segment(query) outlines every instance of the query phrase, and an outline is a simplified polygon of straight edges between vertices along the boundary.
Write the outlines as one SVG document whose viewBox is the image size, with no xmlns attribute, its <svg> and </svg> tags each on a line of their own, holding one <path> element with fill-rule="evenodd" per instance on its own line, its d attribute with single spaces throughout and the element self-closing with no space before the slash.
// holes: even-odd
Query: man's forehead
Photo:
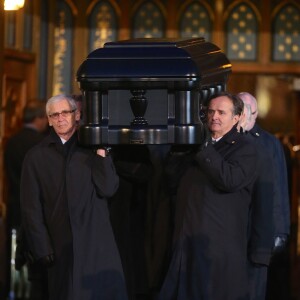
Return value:
<svg viewBox="0 0 300 300">
<path fill-rule="evenodd" d="M 231 100 L 228 97 L 224 96 L 220 96 L 222 97 L 218 97 L 211 100 L 209 104 L 209 109 L 215 109 L 222 110 L 231 109 L 233 108 L 233 104 Z"/>
<path fill-rule="evenodd" d="M 248 96 L 244 96 L 242 99 L 245 105 L 249 105 L 249 106 L 251 109 L 256 108 L 256 103 L 251 99 L 252 98 Z"/>
</svg>

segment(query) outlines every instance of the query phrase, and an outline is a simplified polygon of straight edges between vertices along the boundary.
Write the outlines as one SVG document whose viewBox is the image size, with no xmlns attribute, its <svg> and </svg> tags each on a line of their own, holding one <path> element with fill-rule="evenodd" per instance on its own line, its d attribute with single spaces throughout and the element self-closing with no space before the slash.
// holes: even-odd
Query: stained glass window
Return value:
<svg viewBox="0 0 300 300">
<path fill-rule="evenodd" d="M 132 34 L 133 38 L 161 38 L 165 36 L 164 29 L 164 18 L 161 11 L 157 5 L 152 1 L 145 1 L 139 8 L 136 12 L 134 17 L 133 24 Z"/>
<path fill-rule="evenodd" d="M 72 44 L 73 38 L 72 23 L 72 13 L 70 8 L 65 2 L 60 2 L 59 8 L 57 14 L 57 18 L 55 26 L 54 35 L 55 41 L 54 39 L 55 46 L 54 53 L 53 84 L 53 89 L 52 94 L 55 95 L 65 93 L 71 93 L 71 83 L 73 79 L 72 66 Z"/>
<path fill-rule="evenodd" d="M 233 9 L 229 15 L 227 22 L 227 55 L 229 59 L 244 61 L 255 61 L 257 58 L 257 49 L 258 29 L 258 25 L 257 18 L 254 12 L 250 6 L 245 3 L 240 3 Z"/>
<path fill-rule="evenodd" d="M 48 65 L 48 55 L 49 45 L 48 47 L 49 40 L 48 31 L 49 27 L 48 12 L 48 4 L 49 6 L 48 0 L 43 0 L 41 3 L 40 12 L 41 16 L 40 25 L 40 33 L 39 50 L 40 48 L 39 54 L 39 63 L 38 74 L 39 74 L 38 78 L 39 82 L 38 87 L 38 92 L 39 98 L 46 98 L 48 93 L 47 94 L 48 73 L 47 75 Z"/>
<path fill-rule="evenodd" d="M 274 18 L 273 29 L 273 61 L 300 61 L 300 10 L 292 5 L 287 5 L 282 8 Z"/>
<path fill-rule="evenodd" d="M 103 47 L 104 43 L 113 41 L 117 40 L 117 33 L 118 29 L 117 22 L 117 16 L 115 11 L 111 4 L 107 1 L 101 1 L 94 7 L 90 16 L 89 33 L 90 33 L 89 40 L 89 52 L 90 52 L 98 48 Z"/>
<path fill-rule="evenodd" d="M 185 38 L 204 37 L 207 42 L 211 39 L 211 20 L 208 13 L 207 9 L 196 0 L 187 6 L 180 19 L 180 26 L 179 30 L 180 34 L 180 37 Z"/>
</svg>

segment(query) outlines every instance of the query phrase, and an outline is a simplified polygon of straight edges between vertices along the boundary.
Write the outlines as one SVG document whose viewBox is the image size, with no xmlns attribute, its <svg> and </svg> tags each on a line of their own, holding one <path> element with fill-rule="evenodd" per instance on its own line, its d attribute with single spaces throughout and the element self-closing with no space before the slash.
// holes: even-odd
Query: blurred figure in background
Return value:
<svg viewBox="0 0 300 300">
<path fill-rule="evenodd" d="M 259 163 L 258 164 L 258 176 L 255 182 L 253 190 L 250 208 L 250 214 L 248 230 L 248 261 L 249 283 L 250 300 L 265 300 L 267 280 L 267 274 L 272 254 L 274 234 L 273 213 L 274 189 L 275 176 L 271 157 L 261 141 L 262 138 L 268 139 L 268 135 L 263 135 L 258 132 L 258 126 L 256 125 L 254 130 L 250 130 L 253 126 L 255 122 L 253 117 L 256 113 L 251 110 L 250 104 L 245 101 L 243 113 L 239 121 L 239 126 L 240 130 L 249 141 L 256 146 Z"/>
<path fill-rule="evenodd" d="M 15 254 L 14 251 L 15 245 L 12 247 L 12 241 L 16 242 L 16 235 L 20 228 L 21 219 L 20 214 L 20 183 L 22 166 L 24 158 L 28 150 L 38 143 L 43 139 L 48 128 L 48 122 L 45 109 L 45 103 L 39 99 L 34 101 L 30 101 L 24 108 L 23 113 L 23 128 L 20 130 L 8 140 L 4 154 L 4 162 L 8 184 L 7 223 L 9 254 L 10 252 L 14 259 Z M 38 299 L 42 300 L 46 299 L 44 292 L 44 279 L 41 280 L 41 285 L 35 280 L 32 281 L 31 292 L 31 299 Z M 16 267 L 20 272 L 20 274 L 14 272 L 13 265 L 10 272 L 11 278 L 15 273 L 22 277 L 27 270 L 22 268 L 25 263 L 25 261 L 22 256 L 22 251 L 18 251 L 16 258 Z M 31 267 L 29 270 L 29 279 L 33 279 L 35 276 L 40 277 L 40 273 L 32 272 Z M 26 278 L 23 278 L 19 284 L 26 286 Z M 23 287 L 23 292 L 21 291 L 18 293 L 28 293 Z M 21 237 L 19 236 L 17 240 L 21 242 Z M 17 293 L 19 292 L 11 290 L 11 293 Z M 11 286 L 15 284 L 12 281 Z"/>
<path fill-rule="evenodd" d="M 251 111 L 251 117 L 243 129 L 254 137 L 257 144 L 261 145 L 271 159 L 274 170 L 273 217 L 273 248 L 271 261 L 268 269 L 268 273 L 266 299 L 275 300 L 289 299 L 289 274 L 288 259 L 289 255 L 288 250 L 288 239 L 290 232 L 290 205 L 288 189 L 287 169 L 284 151 L 281 143 L 275 136 L 263 130 L 255 123 L 258 115 L 258 108 L 256 99 L 250 94 L 245 92 L 242 92 L 237 95 L 243 100 L 244 104 L 249 106 Z"/>
</svg>

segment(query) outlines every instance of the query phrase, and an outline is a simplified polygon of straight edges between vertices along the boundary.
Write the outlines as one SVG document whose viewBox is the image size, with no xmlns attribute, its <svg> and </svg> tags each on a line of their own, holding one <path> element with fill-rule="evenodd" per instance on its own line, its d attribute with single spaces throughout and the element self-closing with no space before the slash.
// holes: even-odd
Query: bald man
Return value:
<svg viewBox="0 0 300 300">
<path fill-rule="evenodd" d="M 290 230 L 290 214 L 288 188 L 286 163 L 282 146 L 276 137 L 260 128 L 256 123 L 258 112 L 257 100 L 249 93 L 243 92 L 238 94 L 244 103 L 244 111 L 239 123 L 248 138 L 252 140 L 260 150 L 260 175 L 256 183 L 256 189 L 254 189 L 250 231 L 249 236 L 250 281 L 251 299 L 260 300 L 264 300 L 267 286 L 267 268 L 271 261 L 271 255 L 285 249 Z M 272 251 L 268 251 L 270 240 L 272 241 Z M 286 295 L 278 295 L 279 299 L 285 299 Z M 263 249 L 264 255 L 259 255 Z"/>
</svg>

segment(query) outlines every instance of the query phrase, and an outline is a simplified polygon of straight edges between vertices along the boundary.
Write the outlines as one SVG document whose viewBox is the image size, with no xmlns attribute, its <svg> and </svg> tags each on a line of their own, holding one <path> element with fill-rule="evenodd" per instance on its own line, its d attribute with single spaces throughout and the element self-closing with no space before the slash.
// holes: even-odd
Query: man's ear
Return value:
<svg viewBox="0 0 300 300">
<path fill-rule="evenodd" d="M 76 121 L 80 121 L 80 111 L 77 109 L 76 108 L 75 115 L 75 119 Z"/>
<path fill-rule="evenodd" d="M 238 123 L 241 117 L 240 115 L 234 115 L 233 119 L 236 125 Z"/>
<path fill-rule="evenodd" d="M 49 126 L 52 126 L 52 124 L 49 117 L 48 116 L 48 120 Z"/>
</svg>

